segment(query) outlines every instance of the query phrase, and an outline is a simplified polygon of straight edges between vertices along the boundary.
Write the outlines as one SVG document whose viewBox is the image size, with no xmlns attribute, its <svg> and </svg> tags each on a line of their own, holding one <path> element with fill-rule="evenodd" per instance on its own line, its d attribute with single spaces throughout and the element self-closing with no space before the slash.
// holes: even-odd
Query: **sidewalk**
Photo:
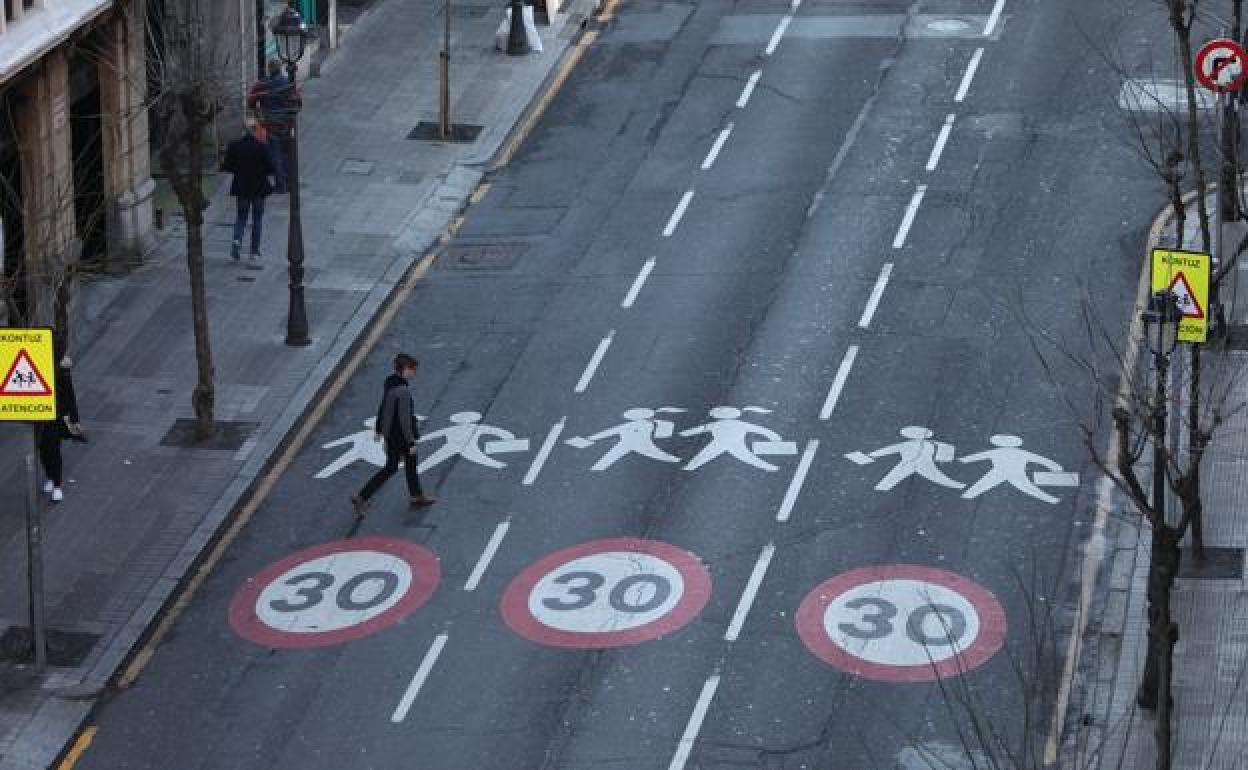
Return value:
<svg viewBox="0 0 1248 770">
<path fill-rule="evenodd" d="M 285 199 L 271 198 L 265 222 L 263 271 L 245 270 L 228 257 L 234 207 L 222 184 L 207 214 L 205 241 L 218 419 L 233 423 L 244 439 L 233 449 L 185 449 L 161 444 L 177 418 L 191 418 L 190 398 L 195 372 L 188 285 L 178 220 L 167 225 L 160 248 L 141 269 L 118 280 L 85 285 L 80 302 L 74 378 L 89 445 L 67 445 L 66 502 L 46 511 L 44 536 L 46 608 L 49 626 L 82 642 L 82 656 L 37 677 L 31 667 L 0 661 L 0 770 L 37 770 L 54 764 L 94 705 L 94 701 L 218 529 L 227 520 L 412 264 L 419 260 L 473 193 L 489 163 L 554 69 L 592 7 L 591 0 L 575 0 L 542 31 L 545 53 L 513 58 L 494 51 L 494 34 L 504 10 L 498 1 L 455 4 L 451 66 L 452 120 L 484 127 L 475 143 L 457 144 L 409 140 L 406 135 L 419 121 L 437 121 L 441 5 L 381 1 L 353 26 L 349 39 L 321 68 L 321 77 L 305 81 L 300 143 L 307 307 L 313 345 L 296 349 L 284 345 L 287 296 Z M 22 459 L 29 429 L 0 429 L 0 587 L 0 633 L 26 623 L 26 574 Z"/>
<path fill-rule="evenodd" d="M 1248 282 L 1240 288 L 1233 272 L 1223 293 L 1233 343 L 1226 348 L 1211 346 L 1204 368 L 1208 377 L 1217 377 L 1222 388 L 1230 386 L 1224 410 L 1234 412 L 1217 428 L 1202 469 L 1206 551 L 1210 552 L 1207 566 L 1197 569 L 1185 542 L 1182 571 L 1174 589 L 1172 604 L 1181 635 L 1175 650 L 1173 767 L 1177 770 L 1248 770 L 1248 586 L 1244 579 L 1244 549 L 1248 544 L 1248 408 L 1248 336 L 1241 325 L 1248 324 Z M 1154 713 L 1137 709 L 1134 696 L 1143 671 L 1147 634 L 1146 591 L 1151 531 L 1135 511 L 1123 508 L 1110 525 L 1107 564 L 1110 585 L 1100 613 L 1094 613 L 1082 719 L 1069 714 L 1068 729 L 1079 730 L 1084 759 L 1072 767 L 1132 770 L 1155 767 Z M 1149 248 L 1177 244 L 1174 222 L 1167 218 L 1150 236 Z M 1225 226 L 1228 252 L 1248 231 L 1243 222 Z M 1188 226 L 1183 248 L 1200 250 L 1199 229 Z M 1217 555 L 1214 549 L 1236 549 Z"/>
</svg>

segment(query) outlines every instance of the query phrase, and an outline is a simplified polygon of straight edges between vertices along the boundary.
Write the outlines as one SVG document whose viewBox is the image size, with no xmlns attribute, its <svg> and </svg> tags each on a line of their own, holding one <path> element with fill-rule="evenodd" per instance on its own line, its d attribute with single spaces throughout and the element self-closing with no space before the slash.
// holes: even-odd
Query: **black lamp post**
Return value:
<svg viewBox="0 0 1248 770">
<path fill-rule="evenodd" d="M 1137 696 L 1137 705 L 1150 710 L 1157 706 L 1159 678 L 1162 674 L 1160 655 L 1164 645 L 1172 645 L 1175 640 L 1171 629 L 1159 629 L 1157 619 L 1168 614 L 1168 597 L 1163 587 L 1169 584 L 1156 572 L 1172 562 L 1167 551 L 1173 538 L 1165 519 L 1167 390 L 1166 385 L 1170 357 L 1177 345 L 1179 326 L 1183 316 L 1176 297 L 1171 291 L 1161 290 L 1151 295 L 1147 309 L 1142 315 L 1148 348 L 1153 355 L 1156 381 L 1152 416 L 1153 466 L 1152 501 L 1157 523 L 1152 534 L 1150 573 L 1148 584 L 1149 620 L 1148 646 L 1143 674 Z"/>
<path fill-rule="evenodd" d="M 300 190 L 297 133 L 297 113 L 298 109 L 296 83 L 297 65 L 304 52 L 307 31 L 302 19 L 295 7 L 295 0 L 289 0 L 289 4 L 275 23 L 272 31 L 278 47 L 280 57 L 287 67 L 289 93 L 286 101 L 289 125 L 285 139 L 286 149 L 287 177 L 290 198 L 287 255 L 289 270 L 289 302 L 286 344 L 293 346 L 309 345 L 308 323 L 304 299 L 303 275 L 304 251 L 300 211 Z"/>
<path fill-rule="evenodd" d="M 521 55 L 529 53 L 529 47 L 523 17 L 524 4 L 523 0 L 510 0 L 510 8 L 511 16 L 506 53 L 510 55 Z"/>
</svg>

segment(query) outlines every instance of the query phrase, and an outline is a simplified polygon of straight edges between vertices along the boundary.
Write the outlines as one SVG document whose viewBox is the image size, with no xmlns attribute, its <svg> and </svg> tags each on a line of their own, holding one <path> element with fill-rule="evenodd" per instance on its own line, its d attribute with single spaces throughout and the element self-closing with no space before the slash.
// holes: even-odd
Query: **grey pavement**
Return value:
<svg viewBox="0 0 1248 770">
<path fill-rule="evenodd" d="M 234 423 L 247 438 L 231 450 L 185 449 L 161 443 L 176 419 L 191 417 L 189 396 L 195 373 L 187 286 L 178 219 L 168 224 L 156 253 L 128 277 L 85 284 L 78 309 L 75 377 L 88 446 L 68 445 L 66 501 L 46 510 L 45 541 L 48 618 L 53 630 L 91 635 L 93 641 L 78 664 L 54 667 L 42 678 L 24 665 L 0 663 L 0 769 L 25 770 L 48 767 L 65 747 L 109 680 L 197 558 L 257 479 L 405 273 L 444 231 L 480 181 L 490 161 L 580 29 L 591 4 L 574 1 L 543 30 L 545 53 L 513 58 L 494 51 L 494 31 L 502 18 L 498 3 L 456 3 L 451 60 L 452 120 L 484 128 L 475 143 L 459 144 L 408 140 L 407 133 L 420 121 L 436 121 L 440 5 L 389 1 L 356 20 L 343 48 L 323 64 L 320 77 L 305 82 L 300 144 L 308 310 L 313 344 L 302 349 L 284 346 L 286 204 L 276 196 L 268 200 L 261 270 L 246 270 L 228 258 L 233 208 L 222 183 L 206 216 L 207 278 L 215 369 L 217 419 Z M 26 613 L 23 497 L 5 494 L 0 509 L 0 629 L 24 624 Z M 0 489 L 22 490 L 21 458 L 27 433 L 14 427 L 0 435 Z"/>
<path fill-rule="evenodd" d="M 1248 353 L 1239 341 L 1248 320 L 1248 300 L 1240 289 L 1243 268 L 1230 272 L 1224 297 L 1232 330 L 1232 345 L 1213 344 L 1201 368 L 1216 382 L 1210 392 L 1223 393 L 1225 421 L 1217 427 L 1202 470 L 1206 549 L 1229 548 L 1228 572 L 1205 571 L 1203 576 L 1181 576 L 1174 587 L 1172 604 L 1180 635 L 1174 654 L 1173 767 L 1177 770 L 1243 770 L 1248 767 L 1248 595 L 1244 558 L 1248 540 L 1248 516 L 1244 516 L 1248 478 Z M 1147 579 L 1150 560 L 1150 528 L 1120 500 L 1113 524 L 1107 567 L 1107 593 L 1096 619 L 1080 739 L 1079 767 L 1118 768 L 1152 768 L 1156 761 L 1155 714 L 1137 708 L 1134 697 L 1143 670 L 1147 640 Z M 1149 236 L 1144 260 L 1153 246 L 1176 248 L 1180 240 L 1173 218 L 1167 215 Z M 1180 247 L 1202 251 L 1193 209 Z M 1229 249 L 1248 233 L 1246 222 L 1227 223 L 1224 232 Z M 1189 569 L 1195 565 L 1187 538 L 1183 557 Z M 1142 357 L 1141 368 L 1152 368 L 1147 356 Z M 1206 197 L 1212 211 L 1213 195 Z M 1185 376 L 1180 362 L 1179 381 Z"/>
</svg>

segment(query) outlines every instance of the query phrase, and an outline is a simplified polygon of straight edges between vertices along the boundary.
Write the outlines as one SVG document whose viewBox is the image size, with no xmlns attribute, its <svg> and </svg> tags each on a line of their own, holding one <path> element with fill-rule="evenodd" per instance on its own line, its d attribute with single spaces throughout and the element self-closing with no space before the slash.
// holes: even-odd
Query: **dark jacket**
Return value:
<svg viewBox="0 0 1248 770">
<path fill-rule="evenodd" d="M 222 165 L 222 170 L 234 174 L 229 193 L 233 196 L 243 198 L 265 197 L 274 191 L 267 177 L 275 172 L 266 146 L 249 132 L 229 144 Z"/>
<path fill-rule="evenodd" d="M 47 439 L 56 440 L 68 439 L 83 440 L 69 432 L 66 422 L 76 424 L 80 422 L 76 397 L 70 370 L 58 365 L 56 374 L 55 389 L 56 421 L 42 424 Z"/>
<path fill-rule="evenodd" d="M 378 410 L 375 430 L 391 443 L 396 445 L 409 446 L 420 439 L 411 396 L 407 380 L 396 374 L 390 374 L 385 381 L 383 397 Z"/>
<path fill-rule="evenodd" d="M 254 84 L 250 90 L 247 101 L 248 106 L 257 111 L 261 123 L 271 132 L 283 136 L 288 132 L 295 114 L 301 103 L 300 96 L 290 83 L 286 75 L 280 73 L 265 78 Z"/>
</svg>

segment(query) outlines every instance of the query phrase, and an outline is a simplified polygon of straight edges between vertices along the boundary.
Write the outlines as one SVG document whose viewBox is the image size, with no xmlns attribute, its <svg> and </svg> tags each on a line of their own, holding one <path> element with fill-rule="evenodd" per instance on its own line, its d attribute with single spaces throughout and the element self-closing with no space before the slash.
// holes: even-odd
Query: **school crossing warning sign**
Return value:
<svg viewBox="0 0 1248 770">
<path fill-rule="evenodd" d="M 52 334 L 50 329 L 16 329 L 0 328 L 0 373 L 4 373 L 0 385 L 0 421 L 49 421 L 56 419 Z"/>
<path fill-rule="evenodd" d="M 1211 262 L 1209 254 L 1177 250 L 1153 249 L 1152 255 L 1151 288 L 1153 292 L 1169 290 L 1176 296 L 1179 307 L 1183 313 L 1178 334 L 1178 341 L 1202 343 L 1206 341 L 1208 325 L 1209 291 Z"/>
</svg>

